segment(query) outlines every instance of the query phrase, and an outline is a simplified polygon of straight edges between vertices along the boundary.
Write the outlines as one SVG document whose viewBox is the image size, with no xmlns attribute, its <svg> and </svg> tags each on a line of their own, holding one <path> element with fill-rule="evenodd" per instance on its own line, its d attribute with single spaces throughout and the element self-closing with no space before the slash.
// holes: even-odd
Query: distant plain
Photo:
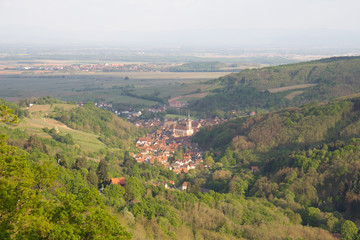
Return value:
<svg viewBox="0 0 360 240">
<path fill-rule="evenodd" d="M 195 90 L 200 89 L 200 91 L 205 92 L 217 86 L 214 85 L 204 84 L 205 81 L 229 74 L 228 72 L 112 72 L 108 73 L 104 72 L 74 72 L 70 73 L 54 72 L 10 71 L 3 71 L 0 75 L 0 96 L 8 100 L 13 101 L 31 97 L 40 97 L 50 95 L 56 98 L 69 101 L 99 101 L 152 105 L 157 103 L 152 101 L 124 95 L 124 89 L 128 90 L 137 95 L 150 95 L 156 93 L 161 97 L 175 97 L 193 93 Z"/>
</svg>

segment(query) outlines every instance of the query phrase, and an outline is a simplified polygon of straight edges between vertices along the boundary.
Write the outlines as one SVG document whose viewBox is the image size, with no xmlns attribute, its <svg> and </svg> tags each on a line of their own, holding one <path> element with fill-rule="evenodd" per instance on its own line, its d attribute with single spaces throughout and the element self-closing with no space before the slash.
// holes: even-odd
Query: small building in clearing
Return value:
<svg viewBox="0 0 360 240">
<path fill-rule="evenodd" d="M 189 183 L 190 182 L 185 181 L 182 185 L 182 190 L 185 191 L 187 190 Z"/>
<path fill-rule="evenodd" d="M 123 187 L 125 186 L 125 179 L 124 177 L 121 177 L 117 178 L 111 178 L 110 183 L 110 184 L 114 184 L 119 185 Z"/>
</svg>

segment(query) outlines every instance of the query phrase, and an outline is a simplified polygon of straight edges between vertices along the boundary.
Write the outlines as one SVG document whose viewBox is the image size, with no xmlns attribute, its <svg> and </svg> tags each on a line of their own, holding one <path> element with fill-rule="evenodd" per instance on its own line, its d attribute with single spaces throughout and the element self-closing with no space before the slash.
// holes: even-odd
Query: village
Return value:
<svg viewBox="0 0 360 240">
<path fill-rule="evenodd" d="M 158 119 L 153 119 L 145 121 L 138 121 L 134 124 L 139 127 L 150 127 L 154 130 L 146 136 L 138 139 L 136 145 L 140 152 L 133 155 L 138 162 L 145 162 L 153 165 L 156 164 L 161 164 L 178 174 L 181 173 L 188 173 L 190 170 L 199 168 L 201 164 L 204 168 L 203 161 L 203 152 L 196 143 L 191 142 L 191 136 L 197 132 L 202 127 L 215 125 L 227 120 L 221 120 L 217 118 L 210 120 L 201 119 L 192 121 L 189 114 L 187 119 L 183 120 L 168 119 L 163 122 Z"/>
<path fill-rule="evenodd" d="M 75 64 L 67 65 L 57 64 L 51 65 L 53 64 L 41 65 L 23 66 L 19 66 L 11 68 L 7 67 L 2 70 L 34 71 L 45 71 L 68 72 L 72 71 L 93 72 L 149 72 L 168 71 L 171 65 L 143 63 L 100 63 L 98 64 Z"/>
<path fill-rule="evenodd" d="M 154 165 L 161 165 L 171 170 L 177 174 L 188 173 L 197 169 L 201 170 L 208 167 L 203 161 L 205 150 L 200 148 L 197 143 L 192 142 L 192 136 L 198 132 L 203 127 L 209 127 L 226 122 L 229 119 L 222 119 L 218 117 L 211 119 L 198 119 L 192 120 L 189 113 L 186 119 L 174 118 L 167 118 L 161 119 L 157 117 L 145 118 L 142 116 L 144 111 L 152 113 L 164 113 L 165 117 L 167 108 L 171 105 L 169 100 L 169 105 L 165 105 L 158 107 L 132 111 L 125 111 L 115 110 L 110 103 L 99 102 L 94 105 L 100 108 L 104 108 L 111 111 L 116 115 L 127 119 L 132 122 L 137 127 L 151 130 L 146 136 L 138 138 L 136 141 L 137 152 L 132 153 L 132 155 L 138 163 L 142 163 Z M 153 186 L 162 186 L 168 189 L 175 189 L 176 187 L 174 181 L 167 180 L 166 182 L 153 182 Z M 115 184 L 124 187 L 126 181 L 124 177 L 120 177 L 110 179 L 110 184 Z M 185 181 L 177 189 L 184 191 L 188 190 L 189 182 Z M 255 112 L 244 113 L 243 116 L 252 116 L 256 114 Z M 251 166 L 251 171 L 256 172 L 259 168 L 256 166 Z M 172 103 L 178 105 L 176 97 Z M 209 189 L 201 188 L 201 192 L 205 192 Z M 235 117 L 236 111 L 233 111 Z M 79 105 L 83 104 L 80 101 Z M 182 107 L 175 107 L 178 109 Z"/>
<path fill-rule="evenodd" d="M 141 128 L 151 129 L 151 132 L 145 136 L 138 139 L 137 138 L 136 145 L 138 152 L 132 154 L 138 163 L 148 163 L 154 165 L 162 165 L 178 174 L 183 173 L 187 173 L 191 170 L 208 167 L 203 162 L 204 150 L 199 148 L 199 147 L 196 143 L 192 142 L 192 136 L 203 127 L 209 127 L 226 122 L 229 119 L 221 119 L 218 117 L 211 119 L 201 119 L 191 120 L 189 113 L 186 119 L 175 119 L 167 118 L 163 120 L 157 117 L 146 119 L 138 120 L 144 110 L 140 111 L 120 111 L 112 109 L 112 105 L 109 103 L 95 103 L 96 107 L 110 109 L 118 116 L 122 116 L 133 122 L 136 127 Z M 164 106 L 155 108 L 149 108 L 145 110 L 152 113 L 165 113 L 168 107 L 165 104 Z M 244 115 L 252 116 L 256 114 L 255 112 L 249 112 Z M 234 109 L 234 115 L 236 112 Z"/>
<path fill-rule="evenodd" d="M 137 139 L 136 146 L 139 150 L 138 153 L 133 153 L 133 157 L 140 163 L 147 163 L 153 165 L 162 165 L 178 174 L 183 173 L 187 173 L 192 170 L 204 168 L 208 167 L 203 162 L 203 158 L 204 152 L 197 144 L 192 142 L 191 137 L 202 127 L 210 126 L 219 124 L 225 121 L 218 118 L 204 120 L 206 119 L 191 120 L 190 115 L 188 115 L 187 119 L 178 120 L 174 119 L 168 119 L 162 122 L 160 119 L 156 118 L 148 120 L 142 120 L 134 122 L 137 127 L 153 129 L 150 133 L 143 137 Z M 165 182 L 154 182 L 153 185 L 158 187 L 162 185 L 166 189 L 175 189 L 175 181 L 168 180 Z M 122 177 L 110 179 L 110 184 L 116 184 L 125 187 L 126 178 Z M 189 182 L 185 181 L 177 190 L 187 191 L 188 189 Z M 201 189 L 201 191 L 208 191 L 208 189 Z"/>
</svg>

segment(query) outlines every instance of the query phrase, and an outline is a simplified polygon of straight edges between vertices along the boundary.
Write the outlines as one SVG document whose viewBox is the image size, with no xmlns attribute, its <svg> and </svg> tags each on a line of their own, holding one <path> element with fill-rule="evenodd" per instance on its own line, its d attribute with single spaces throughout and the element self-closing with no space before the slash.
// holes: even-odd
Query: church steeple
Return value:
<svg viewBox="0 0 360 240">
<path fill-rule="evenodd" d="M 191 121 L 190 114 L 191 113 L 188 113 L 187 124 L 186 123 L 187 127 L 188 130 L 192 129 Z"/>
</svg>

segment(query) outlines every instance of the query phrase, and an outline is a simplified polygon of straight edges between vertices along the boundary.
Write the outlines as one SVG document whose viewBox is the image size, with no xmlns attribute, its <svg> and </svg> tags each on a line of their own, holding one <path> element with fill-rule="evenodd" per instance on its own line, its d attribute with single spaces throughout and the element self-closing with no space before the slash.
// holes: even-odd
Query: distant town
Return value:
<svg viewBox="0 0 360 240">
<path fill-rule="evenodd" d="M 123 111 L 113 110 L 111 103 L 106 103 L 100 102 L 95 104 L 96 107 L 110 109 L 117 115 L 125 118 L 134 123 L 136 127 L 151 129 L 151 132 L 145 136 L 137 139 L 136 146 L 139 151 L 131 154 L 137 162 L 148 163 L 154 165 L 162 165 L 178 174 L 183 173 L 187 173 L 193 169 L 200 169 L 207 168 L 203 161 L 204 153 L 204 149 L 200 149 L 198 145 L 191 141 L 191 137 L 203 127 L 208 127 L 220 124 L 229 120 L 216 117 L 212 119 L 202 119 L 192 120 L 189 114 L 187 118 L 179 119 L 180 118 L 172 119 L 168 118 L 164 120 L 155 117 L 147 120 L 136 120 L 142 115 L 142 111 Z M 165 104 L 164 106 L 155 108 L 148 108 L 147 111 L 154 113 L 165 112 L 169 106 Z M 246 116 L 251 116 L 257 114 L 254 112 L 250 112 L 242 115 Z M 235 109 L 232 113 L 236 114 Z M 179 106 L 176 108 L 180 108 L 183 106 Z"/>
<path fill-rule="evenodd" d="M 138 121 L 134 124 L 139 127 L 150 127 L 154 130 L 146 136 L 138 139 L 136 145 L 140 152 L 132 154 L 138 162 L 146 162 L 153 165 L 156 164 L 161 164 L 178 174 L 181 173 L 187 173 L 192 169 L 208 167 L 203 164 L 203 157 L 204 153 L 197 144 L 191 141 L 191 136 L 195 133 L 202 127 L 215 125 L 225 121 L 218 118 L 210 120 L 200 119 L 202 120 L 191 120 L 189 115 L 188 118 L 182 120 L 168 119 L 163 122 L 158 119 L 153 119 L 145 121 Z M 176 155 L 175 152 L 179 152 Z"/>
<path fill-rule="evenodd" d="M 168 72 L 172 66 L 177 66 L 180 64 L 168 64 L 140 63 L 119 63 L 115 64 L 105 63 L 98 64 L 83 64 L 61 65 L 58 64 L 54 65 L 39 65 L 33 66 L 25 65 L 27 66 L 7 67 L 2 70 L 33 71 L 48 71 L 69 72 L 73 71 L 92 72 Z"/>
</svg>

